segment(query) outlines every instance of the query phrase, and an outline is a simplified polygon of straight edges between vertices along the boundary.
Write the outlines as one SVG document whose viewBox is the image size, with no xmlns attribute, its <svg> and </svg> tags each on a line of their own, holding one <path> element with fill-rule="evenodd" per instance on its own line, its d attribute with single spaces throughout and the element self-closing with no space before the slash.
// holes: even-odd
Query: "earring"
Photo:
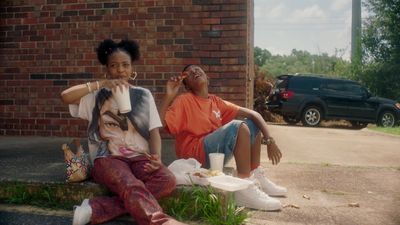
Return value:
<svg viewBox="0 0 400 225">
<path fill-rule="evenodd" d="M 131 76 L 128 78 L 133 81 L 135 80 L 137 76 L 137 72 L 132 72 Z M 133 78 L 131 77 L 134 76 Z"/>
</svg>

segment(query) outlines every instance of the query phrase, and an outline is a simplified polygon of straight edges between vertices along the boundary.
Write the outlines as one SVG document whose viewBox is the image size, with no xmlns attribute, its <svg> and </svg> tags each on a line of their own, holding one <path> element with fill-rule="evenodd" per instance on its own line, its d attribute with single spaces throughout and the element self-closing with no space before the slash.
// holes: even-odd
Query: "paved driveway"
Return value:
<svg viewBox="0 0 400 225">
<path fill-rule="evenodd" d="M 369 129 L 358 130 L 342 129 L 320 128 L 313 128 L 296 126 L 276 125 L 269 125 L 270 131 L 277 141 L 284 155 L 282 162 L 326 163 L 333 164 L 353 166 L 367 166 L 390 167 L 400 167 L 400 136 L 388 135 L 368 130 Z"/>
<path fill-rule="evenodd" d="M 329 224 L 352 225 L 356 224 L 365 225 L 400 225 L 400 137 L 382 134 L 366 130 L 355 130 L 299 127 L 279 125 L 270 125 L 269 129 L 279 145 L 284 155 L 281 163 L 277 166 L 273 166 L 267 161 L 265 145 L 262 149 L 262 164 L 266 169 L 268 177 L 277 183 L 287 187 L 289 191 L 287 198 L 280 198 L 282 204 L 288 206 L 280 212 L 249 211 L 252 216 L 246 224 L 250 225 L 273 224 Z M 291 204 L 299 208 L 290 207 Z M 303 198 L 305 194 L 309 199 Z"/>
</svg>

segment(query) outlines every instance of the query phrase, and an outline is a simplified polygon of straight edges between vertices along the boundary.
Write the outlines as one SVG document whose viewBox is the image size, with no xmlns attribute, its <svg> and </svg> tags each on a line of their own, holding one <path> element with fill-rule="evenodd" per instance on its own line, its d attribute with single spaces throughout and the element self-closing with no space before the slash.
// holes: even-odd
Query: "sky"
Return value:
<svg viewBox="0 0 400 225">
<path fill-rule="evenodd" d="M 274 55 L 290 55 L 292 49 L 305 50 L 313 54 L 319 54 L 326 53 L 347 59 L 350 57 L 351 45 L 351 12 L 352 0 L 254 0 L 254 45 L 269 51 Z"/>
</svg>

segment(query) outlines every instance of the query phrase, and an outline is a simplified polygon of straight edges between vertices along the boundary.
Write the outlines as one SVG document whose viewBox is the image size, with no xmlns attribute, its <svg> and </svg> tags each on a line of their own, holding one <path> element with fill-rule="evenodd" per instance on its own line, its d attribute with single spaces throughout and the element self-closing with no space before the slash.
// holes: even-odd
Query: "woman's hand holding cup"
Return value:
<svg viewBox="0 0 400 225">
<path fill-rule="evenodd" d="M 103 80 L 102 83 L 101 87 L 105 87 L 111 90 L 116 91 L 116 90 L 119 86 L 121 92 L 122 90 L 123 92 L 124 87 L 128 87 L 131 85 L 124 79 L 112 79 L 108 80 Z"/>
</svg>

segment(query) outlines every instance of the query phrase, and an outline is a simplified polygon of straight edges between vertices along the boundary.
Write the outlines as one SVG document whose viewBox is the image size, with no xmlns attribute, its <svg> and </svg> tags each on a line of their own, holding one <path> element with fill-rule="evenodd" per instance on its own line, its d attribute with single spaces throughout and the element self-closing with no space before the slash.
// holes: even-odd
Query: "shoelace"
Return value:
<svg viewBox="0 0 400 225">
<path fill-rule="evenodd" d="M 269 198 L 269 196 L 262 191 L 261 192 L 260 188 L 257 187 L 257 185 L 251 185 L 251 186 L 250 188 L 254 190 L 257 196 L 264 198 Z"/>
<path fill-rule="evenodd" d="M 253 181 L 255 185 L 258 189 L 262 189 L 262 187 L 260 181 L 258 179 L 254 179 Z"/>
</svg>

